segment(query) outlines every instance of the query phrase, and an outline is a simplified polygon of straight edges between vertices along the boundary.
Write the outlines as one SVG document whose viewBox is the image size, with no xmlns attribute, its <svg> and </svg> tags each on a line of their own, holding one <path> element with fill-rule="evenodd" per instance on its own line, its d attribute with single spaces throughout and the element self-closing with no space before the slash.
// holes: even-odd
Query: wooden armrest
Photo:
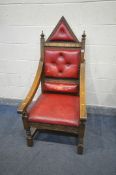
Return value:
<svg viewBox="0 0 116 175">
<path fill-rule="evenodd" d="M 80 69 L 80 119 L 82 120 L 86 120 L 87 116 L 86 107 L 86 103 L 85 88 L 85 62 L 83 62 L 82 64 L 81 62 Z"/>
<path fill-rule="evenodd" d="M 35 78 L 31 87 L 31 88 L 28 93 L 26 97 L 21 103 L 18 107 L 17 112 L 21 114 L 23 114 L 26 110 L 27 106 L 29 105 L 33 98 L 37 90 L 40 83 L 42 72 L 43 66 L 43 62 L 41 61 L 40 60 L 39 64 L 36 74 Z"/>
</svg>

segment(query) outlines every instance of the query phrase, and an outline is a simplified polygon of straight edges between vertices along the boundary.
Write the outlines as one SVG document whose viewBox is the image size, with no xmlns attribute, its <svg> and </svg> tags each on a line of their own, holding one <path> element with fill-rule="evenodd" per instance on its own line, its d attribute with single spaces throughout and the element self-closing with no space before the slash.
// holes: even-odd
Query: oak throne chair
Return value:
<svg viewBox="0 0 116 175">
<path fill-rule="evenodd" d="M 30 90 L 26 97 L 18 107 L 18 113 L 20 113 L 22 117 L 24 128 L 26 130 L 27 140 L 27 145 L 32 147 L 33 143 L 33 138 L 36 132 L 40 130 L 47 130 L 63 132 L 74 134 L 77 136 L 78 134 L 78 139 L 77 152 L 82 155 L 83 151 L 83 142 L 85 127 L 85 122 L 87 117 L 86 113 L 85 92 L 85 62 L 84 58 L 85 46 L 85 40 L 86 36 L 84 31 L 81 41 L 77 39 L 64 17 L 62 17 L 53 31 L 46 41 L 45 41 L 43 32 L 42 31 L 40 42 L 41 40 L 41 54 L 38 69 L 34 81 Z M 30 105 L 36 92 L 38 88 L 41 82 L 41 94 L 34 103 Z"/>
</svg>

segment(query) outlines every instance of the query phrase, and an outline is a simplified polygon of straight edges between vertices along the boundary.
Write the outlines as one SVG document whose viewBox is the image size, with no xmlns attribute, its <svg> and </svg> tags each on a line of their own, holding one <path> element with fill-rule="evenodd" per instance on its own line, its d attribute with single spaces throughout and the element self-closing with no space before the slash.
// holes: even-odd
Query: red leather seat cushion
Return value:
<svg viewBox="0 0 116 175">
<path fill-rule="evenodd" d="M 71 126 L 78 126 L 79 124 L 80 109 L 79 106 L 79 97 L 77 96 L 68 95 L 60 94 L 50 94 L 44 93 L 46 94 L 42 94 L 35 103 L 29 110 L 28 108 L 28 120 L 31 122 L 38 122 L 52 124 L 57 124 Z"/>
<path fill-rule="evenodd" d="M 78 78 L 79 76 L 79 72 L 80 58 L 81 54 L 80 49 L 76 50 L 77 49 L 73 50 L 69 50 L 71 49 L 66 50 L 62 50 L 58 49 L 57 50 L 53 49 L 46 49 L 45 52 L 45 76 L 49 77 L 66 78 Z"/>
</svg>

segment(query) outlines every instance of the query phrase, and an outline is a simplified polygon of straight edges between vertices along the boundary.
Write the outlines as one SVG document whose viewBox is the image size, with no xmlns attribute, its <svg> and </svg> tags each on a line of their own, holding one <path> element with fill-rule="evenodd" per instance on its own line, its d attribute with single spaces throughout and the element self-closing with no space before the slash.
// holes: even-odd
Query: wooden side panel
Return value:
<svg viewBox="0 0 116 175">
<path fill-rule="evenodd" d="M 86 103 L 85 88 L 85 63 L 81 63 L 80 70 L 80 119 L 86 119 L 87 117 L 86 107 Z"/>
</svg>

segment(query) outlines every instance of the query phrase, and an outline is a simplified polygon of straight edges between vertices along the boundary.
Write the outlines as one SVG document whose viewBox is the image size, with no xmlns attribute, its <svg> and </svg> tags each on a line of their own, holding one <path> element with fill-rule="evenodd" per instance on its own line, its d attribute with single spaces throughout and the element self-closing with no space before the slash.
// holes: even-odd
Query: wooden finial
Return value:
<svg viewBox="0 0 116 175">
<path fill-rule="evenodd" d="M 42 29 L 41 38 L 44 38 L 44 34 Z"/>
<path fill-rule="evenodd" d="M 83 32 L 81 41 L 82 45 L 82 49 L 86 48 L 85 47 L 85 45 L 86 35 L 84 30 Z"/>
<path fill-rule="evenodd" d="M 85 31 L 84 29 L 82 36 L 82 38 L 85 38 L 86 36 Z"/>
<path fill-rule="evenodd" d="M 85 61 L 84 57 L 85 47 L 85 43 L 86 37 L 85 30 L 82 35 L 81 44 L 81 62 L 84 62 Z"/>
</svg>

